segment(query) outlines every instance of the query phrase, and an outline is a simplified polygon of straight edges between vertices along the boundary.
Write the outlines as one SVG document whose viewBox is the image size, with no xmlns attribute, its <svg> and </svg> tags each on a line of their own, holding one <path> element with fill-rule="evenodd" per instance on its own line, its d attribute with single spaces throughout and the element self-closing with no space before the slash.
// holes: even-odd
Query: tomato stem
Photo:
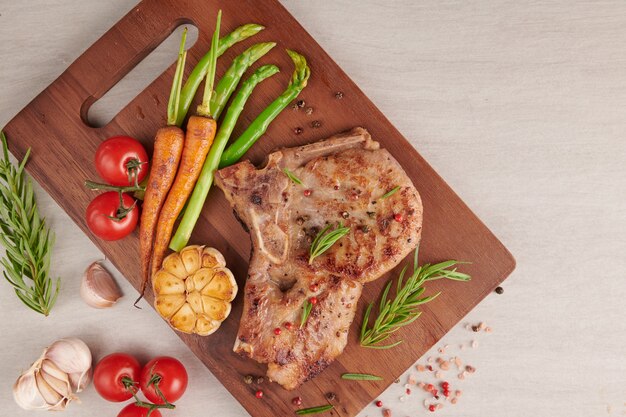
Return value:
<svg viewBox="0 0 626 417">
<path fill-rule="evenodd" d="M 140 400 L 136 393 L 137 391 L 136 386 L 138 383 L 134 381 L 130 378 L 126 376 L 121 380 L 125 387 L 128 392 L 132 395 L 135 400 L 135 405 L 141 407 L 149 409 L 146 417 L 150 416 L 151 413 L 156 409 L 162 408 L 169 409 L 174 409 L 177 407 L 175 405 L 170 403 L 167 401 L 158 387 L 158 385 L 161 379 L 159 375 L 152 374 L 150 381 L 148 385 L 154 384 L 155 388 L 157 392 L 165 402 L 164 404 L 155 404 L 147 402 Z M 157 381 L 155 377 L 159 378 Z M 155 382 L 151 381 L 155 380 Z"/>
<path fill-rule="evenodd" d="M 123 193 L 142 191 L 145 191 L 145 187 L 137 184 L 129 186 L 115 186 L 107 184 L 102 183 L 98 183 L 90 180 L 85 180 L 85 186 L 91 190 L 108 191 L 117 191 Z"/>
<path fill-rule="evenodd" d="M 141 162 L 138 158 L 132 158 L 125 163 L 126 167 L 128 178 L 129 183 L 134 183 L 134 187 L 139 187 L 138 176 L 139 178 L 139 173 L 141 166 L 145 164 L 145 162 Z"/>
</svg>

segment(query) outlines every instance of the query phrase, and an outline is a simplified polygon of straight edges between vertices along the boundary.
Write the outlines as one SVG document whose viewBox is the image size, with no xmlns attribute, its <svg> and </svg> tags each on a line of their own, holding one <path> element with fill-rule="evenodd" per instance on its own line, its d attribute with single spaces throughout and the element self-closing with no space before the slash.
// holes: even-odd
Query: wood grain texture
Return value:
<svg viewBox="0 0 626 417">
<path fill-rule="evenodd" d="M 505 282 L 505 295 L 490 295 L 441 340 L 455 347 L 478 336 L 460 324 L 485 320 L 495 333 L 480 337 L 478 349 L 450 350 L 479 369 L 472 377 L 454 384 L 465 392 L 457 407 L 446 407 L 435 415 L 467 417 L 579 416 L 623 416 L 626 380 L 624 301 L 626 297 L 626 241 L 622 238 L 626 225 L 626 193 L 626 158 L 622 138 L 626 128 L 626 4 L 622 1 L 528 1 L 501 0 L 489 2 L 396 0 L 392 2 L 340 0 L 321 2 L 281 1 L 422 154 L 515 254 L 519 264 L 513 276 Z M 3 347 L 0 351 L 0 386 L 10 387 L 18 373 L 40 354 L 42 347 L 56 338 L 70 335 L 84 338 L 97 358 L 114 351 L 128 351 L 145 360 L 165 352 L 181 359 L 191 375 L 188 391 L 167 416 L 200 416 L 206 414 L 243 417 L 249 415 L 145 303 L 143 310 L 132 309 L 135 291 L 126 280 L 119 280 L 126 295 L 112 310 L 90 310 L 77 295 L 80 275 L 88 263 L 104 256 L 45 191 L 35 185 L 39 204 L 58 235 L 51 265 L 54 275 L 62 278 L 61 296 L 51 316 L 44 320 L 23 307 L 5 283 L 0 282 L 0 312 L 11 320 L 0 320 Z M 34 0 L 27 2 L 0 1 L 0 38 L 11 42 L 0 42 L 0 122 L 2 126 L 135 4 L 135 0 Z M 379 397 L 395 416 L 427 415 L 421 404 L 427 393 L 415 392 L 400 403 L 407 375 L 416 373 L 412 366 L 398 384 L 393 384 Z M 105 402 L 91 386 L 63 416 L 117 415 L 121 404 Z M 1 389 L 0 406 L 13 416 L 32 416 L 15 405 L 9 389 Z M 359 416 L 381 416 L 381 410 L 370 404 Z M 434 346 L 420 362 L 439 353 Z M 175 44 L 168 59 L 175 60 Z M 118 279 L 122 276 L 107 262 Z"/>
<path fill-rule="evenodd" d="M 224 5 L 224 33 L 245 22 L 255 21 L 269 28 L 254 40 L 277 40 L 281 46 L 304 52 L 309 59 L 313 74 L 304 98 L 318 110 L 314 117 L 322 122 L 320 129 L 309 128 L 310 120 L 300 112 L 289 111 L 270 128 L 265 139 L 258 144 L 248 157 L 259 163 L 269 151 L 277 147 L 307 143 L 359 125 L 365 126 L 403 165 L 419 190 L 424 202 L 423 262 L 452 258 L 472 261 L 466 270 L 475 277 L 471 284 L 462 286 L 445 283 L 433 284 L 431 290 L 446 289 L 442 297 L 424 309 L 429 315 L 416 326 L 398 335 L 407 341 L 394 351 L 369 351 L 358 347 L 357 332 L 352 331 L 349 345 L 341 358 L 320 376 L 298 389 L 310 404 L 324 403 L 324 394 L 333 390 L 341 400 L 336 403 L 337 415 L 355 415 L 420 356 L 512 271 L 514 263 L 510 254 L 449 188 L 400 134 L 279 4 L 268 2 L 248 2 L 238 11 L 229 3 Z M 12 151 L 19 159 L 30 146 L 34 154 L 28 170 L 88 234 L 83 218 L 85 209 L 93 194 L 82 186 L 84 178 L 97 178 L 90 161 L 101 140 L 122 133 L 140 138 L 150 150 L 151 135 L 164 121 L 167 88 L 172 76 L 171 67 L 115 117 L 112 122 L 100 129 L 88 128 L 85 123 L 89 106 L 113 86 L 180 24 L 193 21 L 200 30 L 199 40 L 189 52 L 191 65 L 208 49 L 210 27 L 218 2 L 152 0 L 140 3 L 68 68 L 59 78 L 11 121 L 5 128 L 7 136 L 20 139 L 12 143 Z M 274 385 L 265 387 L 267 395 L 261 406 L 251 394 L 251 387 L 240 384 L 243 375 L 264 373 L 260 365 L 232 354 L 233 340 L 242 303 L 235 303 L 231 318 L 216 337 L 206 338 L 180 335 L 194 352 L 254 416 L 269 416 L 277 412 L 288 414 L 294 411 L 290 401 L 293 395 Z M 191 242 L 211 245 L 222 251 L 242 287 L 249 250 L 248 238 L 238 226 L 221 194 L 214 190 Z M 126 254 L 137 253 L 137 240 L 135 236 L 115 243 L 95 242 L 136 288 L 139 284 L 138 263 Z M 269 81 L 258 90 L 253 104 L 246 109 L 239 126 L 245 126 L 270 98 L 279 92 L 290 71 L 284 70 L 283 76 Z M 386 377 L 384 382 L 335 386 L 342 372 L 361 370 L 364 360 L 378 363 L 367 371 Z M 284 69 L 291 68 L 284 52 L 277 48 L 265 59 L 278 63 Z M 362 304 L 376 298 L 384 281 L 367 286 Z M 293 136 L 293 125 L 307 124 L 304 135 Z M 229 51 L 219 68 L 222 72 L 235 51 Z M 337 100 L 335 91 L 343 91 L 344 99 Z"/>
</svg>

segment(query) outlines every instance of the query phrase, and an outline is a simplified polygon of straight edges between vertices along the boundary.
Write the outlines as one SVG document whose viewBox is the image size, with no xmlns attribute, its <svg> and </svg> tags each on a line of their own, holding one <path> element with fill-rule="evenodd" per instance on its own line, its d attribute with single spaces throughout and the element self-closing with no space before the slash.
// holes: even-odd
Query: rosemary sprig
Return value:
<svg viewBox="0 0 626 417">
<path fill-rule="evenodd" d="M 0 262 L 4 269 L 3 274 L 6 279 L 14 288 L 16 295 L 26 306 L 39 313 L 47 316 L 55 303 L 59 290 L 60 279 L 53 280 L 49 275 L 50 255 L 54 240 L 54 236 L 38 211 L 31 181 L 24 169 L 30 153 L 29 149 L 17 168 L 10 162 L 7 142 L 4 133 L 0 132 L 0 138 L 2 142 L 3 158 L 0 162 L 0 242 L 7 252 Z"/>
<path fill-rule="evenodd" d="M 346 374 L 342 374 L 341 378 L 345 380 L 357 380 L 376 381 L 383 380 L 383 378 L 379 376 L 369 374 L 351 373 L 344 373 Z"/>
<path fill-rule="evenodd" d="M 349 227 L 344 227 L 342 223 L 340 222 L 335 230 L 329 231 L 331 224 L 328 225 L 317 234 L 311 245 L 310 250 L 309 264 L 312 264 L 313 260 L 325 252 L 341 238 L 349 233 L 350 229 Z"/>
<path fill-rule="evenodd" d="M 308 320 L 310 314 L 313 306 L 313 304 L 307 299 L 304 304 L 303 306 L 303 310 L 300 323 L 300 328 L 304 327 L 304 326 Z"/>
<path fill-rule="evenodd" d="M 459 272 L 455 266 L 461 262 L 450 260 L 433 265 L 427 264 L 418 267 L 418 252 L 416 248 L 414 256 L 413 271 L 405 283 L 404 278 L 408 265 L 403 268 L 397 281 L 395 298 L 388 299 L 393 280 L 388 282 L 380 298 L 378 315 L 371 328 L 367 328 L 374 303 L 370 303 L 365 312 L 361 329 L 360 344 L 364 347 L 379 349 L 387 349 L 402 344 L 402 340 L 386 345 L 379 345 L 400 328 L 413 322 L 421 315 L 421 311 L 418 310 L 419 306 L 435 299 L 440 293 L 420 298 L 426 289 L 422 286 L 426 282 L 444 278 L 459 281 L 468 281 L 472 278 L 467 274 Z"/>
<path fill-rule="evenodd" d="M 328 411 L 334 408 L 334 406 L 329 404 L 329 405 L 320 406 L 307 408 L 298 410 L 295 413 L 298 415 L 302 415 L 315 414 L 323 412 Z"/>
<path fill-rule="evenodd" d="M 293 182 L 299 185 L 302 185 L 302 182 L 293 172 L 286 168 L 284 168 L 283 171 L 286 176 Z"/>
<path fill-rule="evenodd" d="M 396 186 L 391 190 L 386 193 L 382 196 L 380 197 L 381 201 L 383 199 L 385 199 L 396 193 L 401 187 L 400 186 Z"/>
</svg>

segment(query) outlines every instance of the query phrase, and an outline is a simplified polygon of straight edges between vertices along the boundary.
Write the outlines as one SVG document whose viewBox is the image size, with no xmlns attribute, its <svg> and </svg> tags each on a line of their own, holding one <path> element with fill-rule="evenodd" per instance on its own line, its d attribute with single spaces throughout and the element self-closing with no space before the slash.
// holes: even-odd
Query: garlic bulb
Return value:
<svg viewBox="0 0 626 417">
<path fill-rule="evenodd" d="M 18 378 L 13 388 L 14 399 L 19 406 L 27 410 L 63 410 L 72 401 L 78 401 L 78 397 L 73 392 L 79 392 L 88 385 L 91 378 L 91 371 L 92 357 L 88 346 L 80 340 L 75 338 L 68 338 L 54 342 L 50 347 L 46 348 L 38 360 L 33 363 L 31 367 Z"/>
<path fill-rule="evenodd" d="M 82 279 L 80 290 L 81 298 L 90 306 L 96 308 L 104 308 L 111 307 L 122 295 L 119 287 L 110 273 L 98 262 L 93 262 L 86 270 Z"/>
</svg>

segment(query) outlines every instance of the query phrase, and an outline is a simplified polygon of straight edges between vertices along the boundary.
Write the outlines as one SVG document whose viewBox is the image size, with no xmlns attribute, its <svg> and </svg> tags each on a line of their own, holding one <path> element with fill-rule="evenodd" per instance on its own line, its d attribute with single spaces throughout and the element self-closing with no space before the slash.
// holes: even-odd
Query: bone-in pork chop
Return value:
<svg viewBox="0 0 626 417">
<path fill-rule="evenodd" d="M 234 351 L 268 365 L 267 376 L 287 389 L 293 389 L 319 373 L 343 351 L 364 283 L 374 280 L 397 265 L 419 243 L 422 221 L 422 206 L 419 194 L 397 161 L 361 128 L 355 128 L 350 132 L 305 146 L 281 150 L 271 154 L 264 168 L 257 169 L 248 160 L 216 172 L 216 183 L 224 192 L 236 214 L 251 234 L 253 251 L 244 293 L 244 307 Z M 351 231 L 309 265 L 309 250 L 313 239 L 328 223 L 334 227 L 341 222 Z M 313 298 L 315 302 L 306 323 L 300 327 L 304 304 Z M 290 179 L 285 172 L 292 173 L 296 180 Z M 398 186 L 397 191 L 383 197 Z"/>
</svg>

